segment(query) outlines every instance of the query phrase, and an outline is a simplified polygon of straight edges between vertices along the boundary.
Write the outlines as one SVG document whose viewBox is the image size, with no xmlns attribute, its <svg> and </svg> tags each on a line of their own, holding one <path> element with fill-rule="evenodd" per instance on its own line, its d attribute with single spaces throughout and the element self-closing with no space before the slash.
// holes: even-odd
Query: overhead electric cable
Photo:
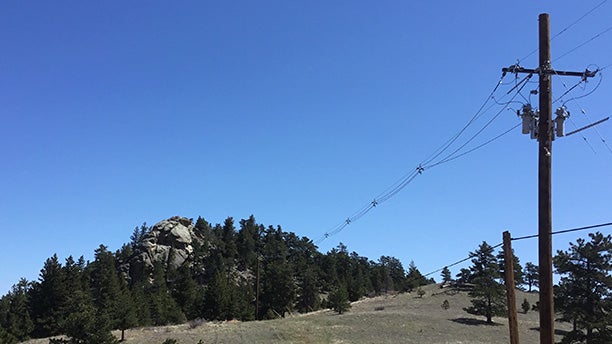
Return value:
<svg viewBox="0 0 612 344">
<path fill-rule="evenodd" d="M 595 92 L 599 88 L 601 84 L 603 79 L 601 71 L 603 69 L 597 68 L 595 72 L 599 71 L 598 76 L 599 74 L 599 80 L 596 86 L 589 92 L 583 95 L 576 97 L 574 97 L 564 102 L 562 106 L 565 107 L 566 104 L 572 101 L 575 101 L 580 109 L 587 119 L 592 122 L 591 118 L 577 100 L 588 96 Z M 610 153 L 612 154 L 612 149 L 603 136 L 596 127 L 593 127 L 596 133 L 599 137 L 601 141 Z M 574 87 L 569 90 L 562 78 L 561 80 L 562 84 L 568 91 L 564 93 L 564 95 L 571 92 Z M 583 140 L 588 143 L 586 137 L 582 136 Z M 595 152 L 594 148 L 589 144 L 590 148 Z M 575 124 L 572 120 L 571 122 L 575 127 Z"/>
<path fill-rule="evenodd" d="M 454 135 L 446 142 L 440 147 L 436 150 L 427 158 L 422 163 L 422 165 L 426 165 L 433 161 L 454 143 L 473 122 L 479 117 L 486 105 L 493 96 L 501 84 L 503 80 L 507 73 L 502 73 L 501 77 L 489 95 L 480 107 L 469 121 L 465 124 L 463 128 Z"/>
<path fill-rule="evenodd" d="M 566 52 L 560 55 L 553 60 L 553 62 L 557 61 L 571 53 L 579 49 L 585 45 L 600 37 L 609 31 L 612 30 L 612 25 L 589 39 Z"/>
<path fill-rule="evenodd" d="M 465 258 L 448 265 L 445 265 L 445 266 L 441 268 L 428 273 L 422 276 L 425 277 L 426 277 L 438 272 L 440 272 L 445 268 L 447 268 L 455 266 L 469 260 L 473 258 L 474 257 L 470 256 L 466 258 Z M 490 248 L 491 251 L 503 245 L 503 243 L 500 243 L 491 247 Z"/>
<path fill-rule="evenodd" d="M 462 149 L 480 134 L 496 119 L 497 119 L 506 108 L 504 107 L 496 113 L 486 124 L 471 137 L 464 143 L 456 149 L 451 153 L 437 162 L 424 167 L 430 168 L 452 160 L 456 159 L 454 156 Z M 524 83 L 516 92 L 514 96 L 506 104 L 506 106 L 514 100 L 524 86 Z M 503 133 L 500 137 L 509 131 Z M 460 156 L 466 155 L 462 153 Z M 509 130 L 510 132 L 513 128 Z"/>
<path fill-rule="evenodd" d="M 405 175 L 380 194 L 371 202 L 366 205 L 345 220 L 324 233 L 320 238 L 315 241 L 317 244 L 334 235 L 340 232 L 350 224 L 359 219 L 369 212 L 374 207 L 387 201 L 398 193 L 411 183 L 418 175 L 422 174 L 425 169 L 421 163 L 415 169 Z M 502 83 L 503 78 L 507 75 L 503 72 L 500 78 L 487 98 L 468 122 L 458 133 L 454 135 L 443 145 L 434 152 L 426 161 L 430 161 L 436 158 L 451 146 L 471 124 L 483 114 L 483 110 L 490 100 L 494 98 L 494 94 Z M 497 138 L 495 138 L 476 148 L 479 148 L 491 142 Z M 491 107 L 490 105 L 484 112 L 488 111 Z"/>
<path fill-rule="evenodd" d="M 518 123 L 509 129 L 489 140 L 471 149 L 453 157 L 445 160 L 443 160 L 433 165 L 429 166 L 429 168 L 454 160 L 470 153 L 485 146 L 498 139 L 515 129 L 522 125 L 522 123 Z"/>
<path fill-rule="evenodd" d="M 553 40 L 581 21 L 590 14 L 597 10 L 607 2 L 607 0 L 605 0 L 598 4 L 587 12 L 576 20 L 567 26 L 556 34 L 549 40 Z M 531 56 L 540 50 L 537 48 L 524 57 L 518 60 L 518 62 L 520 62 Z"/>
<path fill-rule="evenodd" d="M 582 231 L 584 230 L 597 228 L 609 226 L 612 226 L 612 222 L 607 222 L 609 223 L 604 223 L 600 224 L 587 226 L 568 229 L 564 230 L 554 231 L 549 234 L 553 235 L 560 234 L 578 231 Z M 511 238 L 512 241 L 524 240 L 525 239 L 537 238 L 540 235 L 536 234 L 535 235 L 521 236 L 522 237 Z"/>
</svg>

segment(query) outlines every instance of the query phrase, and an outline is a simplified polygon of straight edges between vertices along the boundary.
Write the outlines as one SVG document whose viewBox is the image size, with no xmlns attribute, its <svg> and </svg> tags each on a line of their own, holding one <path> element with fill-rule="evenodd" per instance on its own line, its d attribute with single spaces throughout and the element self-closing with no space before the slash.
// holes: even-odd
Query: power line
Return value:
<svg viewBox="0 0 612 344">
<path fill-rule="evenodd" d="M 605 223 L 594 225 L 580 227 L 568 229 L 556 231 L 551 232 L 552 235 L 561 234 L 591 229 L 604 227 L 608 226 L 612 226 L 612 222 L 607 222 L 609 223 Z M 423 275 L 423 277 L 427 277 L 433 274 L 440 272 L 445 268 L 449 268 L 460 264 L 469 260 L 473 257 L 471 255 L 467 257 L 454 262 L 450 264 L 445 265 L 441 268 L 432 271 L 428 273 Z M 525 239 L 537 238 L 540 235 L 536 234 L 537 235 L 533 235 L 511 238 L 512 241 L 524 240 Z M 503 245 L 503 243 L 498 244 L 493 246 L 488 250 L 493 250 Z"/>
<path fill-rule="evenodd" d="M 607 2 L 607 0 L 605 0 L 598 4 L 587 12 L 576 20 L 564 28 L 559 32 L 552 37 L 551 42 L 553 40 L 581 21 L 590 14 L 597 10 Z M 517 63 L 522 61 L 531 56 L 537 52 L 538 52 L 538 48 L 536 48 L 524 57 L 520 59 L 519 59 Z"/>
<path fill-rule="evenodd" d="M 447 268 L 455 266 L 469 260 L 473 258 L 471 255 L 466 258 L 460 260 L 448 265 L 445 265 L 445 266 L 441 268 L 428 273 L 422 276 L 425 277 L 426 277 L 438 272 L 440 272 L 445 268 Z M 491 251 L 503 245 L 503 243 L 499 243 L 499 244 L 493 246 L 488 250 L 492 250 Z"/>
<path fill-rule="evenodd" d="M 553 62 L 555 62 L 573 52 L 579 49 L 585 45 L 596 39 L 600 37 L 609 31 L 612 30 L 612 26 L 610 26 L 586 41 L 582 43 L 562 54 L 553 60 Z"/>
<path fill-rule="evenodd" d="M 603 79 L 601 71 L 603 69 L 597 68 L 595 72 L 599 75 L 599 80 L 596 86 L 589 92 L 583 95 L 576 97 L 574 97 L 564 102 L 562 106 L 572 101 L 575 101 L 580 109 L 587 119 L 592 122 L 591 118 L 577 100 L 589 96 L 597 90 L 601 84 Z M 601 141 L 610 153 L 612 154 L 612 148 L 608 144 L 606 140 L 596 127 L 594 127 L 595 132 L 599 137 Z M 562 81 L 562 85 L 568 90 L 561 96 L 563 96 L 571 92 L 576 86 L 576 85 L 568 89 L 567 85 Z M 593 152 L 595 152 L 594 148 L 588 142 L 585 136 L 582 136 L 583 140 L 587 143 Z M 575 126 L 576 126 L 573 120 L 570 122 Z M 585 72 L 588 71 L 588 67 Z M 580 82 L 584 81 L 584 77 L 582 81 Z M 608 66 L 603 67 L 607 68 Z M 557 98 L 560 99 L 561 97 Z"/>
<path fill-rule="evenodd" d="M 522 123 L 518 123 L 509 129 L 489 140 L 471 149 L 453 157 L 439 162 L 433 165 L 429 166 L 429 168 L 457 159 L 474 151 L 481 148 L 502 137 L 513 130 L 520 126 L 521 126 Z"/>
<path fill-rule="evenodd" d="M 333 227 L 314 242 L 318 244 L 330 237 L 340 232 L 350 224 L 355 221 L 361 218 L 378 205 L 387 201 L 401 191 L 413 181 L 418 175 L 422 174 L 425 169 L 424 164 L 419 164 L 415 169 L 405 175 L 380 194 L 369 203 L 342 222 Z M 502 83 L 503 78 L 507 75 L 504 72 L 485 101 L 478 110 L 464 126 L 443 145 L 434 152 L 425 162 L 429 162 L 435 159 L 450 147 L 465 131 L 471 124 L 495 105 L 493 104 L 485 109 L 491 99 L 495 100 L 494 95 Z M 468 144 L 495 120 L 504 111 L 504 107 L 482 128 L 465 143 L 446 157 L 436 164 L 437 165 L 456 159 L 483 147 L 498 139 L 517 127 L 515 126 L 499 135 L 469 150 L 458 155 L 455 155 Z M 506 106 L 516 97 L 516 93 L 509 102 L 502 105 Z"/>
<path fill-rule="evenodd" d="M 563 230 L 558 231 L 554 231 L 549 234 L 553 235 L 567 233 L 571 232 L 587 230 L 588 229 L 599 228 L 601 227 L 612 226 L 612 222 L 607 222 L 609 223 L 604 223 L 600 224 L 581 227 L 574 228 Z M 535 235 L 531 235 L 513 238 L 510 239 L 513 241 L 523 240 L 526 239 L 536 238 L 540 235 L 536 234 Z"/>
<path fill-rule="evenodd" d="M 422 165 L 426 165 L 434 160 L 450 147 L 477 118 L 479 118 L 484 108 L 490 99 L 495 99 L 492 97 L 502 83 L 503 80 L 507 73 L 502 73 L 500 79 L 487 98 L 466 125 L 454 135 L 431 155 L 422 162 Z M 489 107 L 485 112 L 490 108 Z"/>
<path fill-rule="evenodd" d="M 429 168 L 448 162 L 454 160 L 459 157 L 478 149 L 504 135 L 508 132 L 515 128 L 514 127 L 491 140 L 488 141 L 484 144 L 478 146 L 474 149 L 468 151 L 455 156 L 457 153 L 467 145 L 487 128 L 494 120 L 498 118 L 505 109 L 508 104 L 512 103 L 526 83 L 522 83 L 524 84 L 518 89 L 513 97 L 498 112 L 479 130 L 475 134 L 459 147 L 442 159 L 437 162 L 425 167 Z M 515 86 L 511 89 L 514 90 Z"/>
</svg>

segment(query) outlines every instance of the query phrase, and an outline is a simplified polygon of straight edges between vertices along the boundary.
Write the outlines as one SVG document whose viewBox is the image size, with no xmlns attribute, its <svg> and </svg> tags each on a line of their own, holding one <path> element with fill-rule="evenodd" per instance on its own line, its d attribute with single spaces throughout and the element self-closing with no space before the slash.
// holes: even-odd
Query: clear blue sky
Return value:
<svg viewBox="0 0 612 344">
<path fill-rule="evenodd" d="M 0 228 L 3 244 L 0 253 L 0 295 L 21 277 L 36 280 L 44 260 L 54 254 L 90 257 L 101 242 L 114 250 L 128 240 L 133 229 L 145 221 L 150 225 L 174 215 L 204 218 L 216 224 L 231 216 L 237 220 L 254 214 L 259 223 L 279 226 L 315 240 L 362 207 L 429 156 L 473 116 L 499 80 L 502 68 L 517 62 L 530 69 L 537 66 L 537 48 L 538 13 L 550 12 L 553 36 L 603 1 L 521 1 L 510 2 L 484 1 L 237 1 L 43 2 L 3 1 L 0 5 L 0 157 Z M 406 267 L 412 259 L 423 274 L 463 258 L 483 241 L 500 243 L 504 229 L 519 237 L 537 232 L 537 143 L 516 130 L 471 154 L 423 172 L 403 190 L 318 246 L 324 253 L 342 241 L 350 250 L 375 260 L 383 254 L 400 258 Z M 612 155 L 594 129 L 555 141 L 553 152 L 553 222 L 555 230 L 611 221 Z M 610 27 L 612 20 L 612 3 L 605 3 L 552 40 L 553 68 L 572 71 L 612 65 L 612 34 L 611 30 L 557 60 L 553 60 Z M 588 97 L 566 103 L 577 127 L 612 114 L 612 67 L 603 70 L 601 85 Z M 465 149 L 490 139 L 519 122 L 515 113 L 495 104 L 452 147 L 458 147 L 499 111 L 503 113 Z M 537 240 L 514 242 L 521 261 L 537 261 Z M 563 101 L 586 94 L 596 87 L 599 76 L 573 90 Z M 579 79 L 554 77 L 554 94 L 561 95 Z M 564 249 L 582 233 L 554 236 L 554 247 Z M 612 121 L 598 126 L 600 136 L 612 141 Z M 502 85 L 495 97 L 502 98 L 511 85 Z M 525 97 L 538 85 L 531 82 L 522 92 Z M 511 74 L 503 82 L 514 82 Z"/>
</svg>

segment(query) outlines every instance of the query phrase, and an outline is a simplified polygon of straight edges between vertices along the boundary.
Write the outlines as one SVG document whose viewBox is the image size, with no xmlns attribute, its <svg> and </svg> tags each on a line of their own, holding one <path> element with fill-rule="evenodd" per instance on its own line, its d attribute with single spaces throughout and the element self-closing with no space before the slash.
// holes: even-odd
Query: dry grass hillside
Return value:
<svg viewBox="0 0 612 344">
<path fill-rule="evenodd" d="M 434 285 L 424 287 L 426 293 L 421 299 L 414 293 L 378 297 L 355 302 L 349 312 L 339 315 L 327 310 L 270 321 L 205 323 L 193 328 L 186 324 L 182 325 L 150 328 L 142 328 L 126 331 L 126 344 L 160 344 L 168 338 L 176 339 L 180 344 L 217 343 L 279 343 L 420 343 L 439 343 L 452 344 L 479 343 L 509 343 L 507 318 L 495 318 L 495 325 L 486 325 L 483 317 L 478 317 L 467 314 L 462 308 L 469 305 L 469 297 L 463 292 L 451 295 Z M 537 295 L 519 292 L 517 298 L 519 313 L 518 317 L 521 343 L 539 343 L 538 313 L 531 311 L 524 315 L 520 311 L 520 305 L 525 297 L 533 305 L 537 300 Z M 568 325 L 556 323 L 558 330 L 569 330 Z M 440 307 L 444 300 L 448 300 L 450 308 L 446 310 Z M 48 340 L 31 340 L 29 344 L 48 343 Z"/>
</svg>

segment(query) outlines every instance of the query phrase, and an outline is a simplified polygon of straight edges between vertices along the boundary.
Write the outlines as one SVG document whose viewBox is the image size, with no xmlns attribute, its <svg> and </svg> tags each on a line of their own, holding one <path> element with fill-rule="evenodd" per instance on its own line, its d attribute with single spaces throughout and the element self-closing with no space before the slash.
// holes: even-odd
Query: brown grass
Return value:
<svg viewBox="0 0 612 344">
<path fill-rule="evenodd" d="M 478 317 L 467 314 L 462 308 L 469 305 L 469 297 L 463 292 L 451 295 L 434 285 L 423 287 L 426 293 L 421 299 L 415 293 L 376 297 L 355 302 L 349 312 L 339 315 L 327 310 L 277 320 L 246 322 L 207 322 L 191 330 L 188 324 L 173 326 L 134 329 L 126 331 L 126 344 L 160 344 L 168 338 L 174 338 L 181 344 L 197 344 L 200 339 L 204 343 L 284 343 L 328 343 L 332 344 L 349 343 L 442 343 L 448 344 L 483 343 L 509 343 L 507 318 L 494 318 L 495 325 L 484 324 L 484 317 Z M 530 311 L 526 314 L 518 313 L 520 339 L 522 343 L 539 343 L 538 316 L 536 312 Z M 525 297 L 533 305 L 537 301 L 538 295 L 519 292 L 517 296 L 518 310 Z M 445 299 L 449 301 L 450 307 L 447 311 L 440 306 Z M 562 330 L 569 330 L 569 325 L 556 323 L 556 327 Z M 47 340 L 32 340 L 29 344 L 47 343 Z"/>
</svg>

